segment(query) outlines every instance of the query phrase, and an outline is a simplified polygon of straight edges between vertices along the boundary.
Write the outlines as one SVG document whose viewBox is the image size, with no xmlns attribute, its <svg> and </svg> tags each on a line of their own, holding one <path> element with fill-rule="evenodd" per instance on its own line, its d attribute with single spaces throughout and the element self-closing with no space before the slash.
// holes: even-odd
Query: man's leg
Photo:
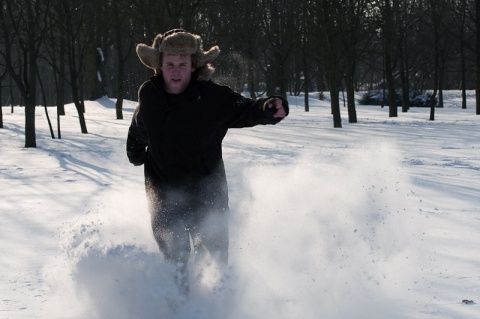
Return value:
<svg viewBox="0 0 480 319">
<path fill-rule="evenodd" d="M 228 212 L 224 211 L 217 213 L 218 212 L 205 214 L 203 219 L 201 221 L 192 231 L 192 236 L 195 253 L 195 258 L 200 260 L 204 258 L 208 255 L 221 267 L 226 266 L 228 262 L 229 231 L 228 230 Z"/>
<path fill-rule="evenodd" d="M 214 292 L 224 287 L 224 281 L 227 277 L 228 255 L 228 215 L 224 213 L 222 214 L 214 213 L 212 214 L 204 215 L 205 217 L 191 232 L 193 242 L 195 267 L 195 281 L 200 285 L 201 289 L 207 289 L 207 291 Z"/>
<path fill-rule="evenodd" d="M 152 230 L 157 243 L 166 261 L 173 265 L 175 270 L 175 281 L 182 295 L 187 296 L 189 291 L 188 263 L 190 252 L 190 238 L 189 231 L 182 216 L 182 211 L 185 208 L 181 206 L 181 199 L 174 193 L 162 191 L 160 188 L 155 186 L 147 181 L 146 185 L 149 208 L 151 215 Z"/>
<path fill-rule="evenodd" d="M 153 233 L 160 249 L 164 256 L 165 260 L 173 265 L 175 270 L 175 281 L 181 294 L 188 297 L 189 289 L 188 263 L 190 252 L 190 244 L 189 233 L 182 219 L 177 220 L 170 225 L 166 226 L 161 222 L 157 222 L 153 217 L 152 224 Z"/>
</svg>

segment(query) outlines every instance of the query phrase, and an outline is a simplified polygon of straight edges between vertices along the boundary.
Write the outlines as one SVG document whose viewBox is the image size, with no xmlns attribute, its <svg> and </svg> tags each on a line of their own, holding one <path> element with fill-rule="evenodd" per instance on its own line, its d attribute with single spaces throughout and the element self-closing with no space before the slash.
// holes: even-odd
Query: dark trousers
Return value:
<svg viewBox="0 0 480 319">
<path fill-rule="evenodd" d="M 229 238 L 228 229 L 228 206 L 225 207 L 224 201 L 218 201 L 215 196 L 203 193 L 200 197 L 197 192 L 191 192 L 153 187 L 147 187 L 147 193 L 154 236 L 166 261 L 175 266 L 175 279 L 181 293 L 188 296 L 189 289 L 188 262 L 193 248 L 195 261 L 199 261 L 206 257 L 210 257 L 221 266 L 228 264 L 228 242 Z"/>
</svg>

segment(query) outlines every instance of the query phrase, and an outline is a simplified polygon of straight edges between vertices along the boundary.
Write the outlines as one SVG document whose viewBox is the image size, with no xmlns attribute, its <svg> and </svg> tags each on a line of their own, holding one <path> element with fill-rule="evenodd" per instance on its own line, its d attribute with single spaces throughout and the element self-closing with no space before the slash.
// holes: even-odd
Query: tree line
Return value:
<svg viewBox="0 0 480 319">
<path fill-rule="evenodd" d="M 436 107 L 443 107 L 443 90 L 462 90 L 462 108 L 466 108 L 466 90 L 475 88 L 477 95 L 476 114 L 480 114 L 480 0 L 0 0 L 0 102 L 4 105 L 21 105 L 25 107 L 25 147 L 35 147 L 35 108 L 43 104 L 48 115 L 48 105 L 57 107 L 58 123 L 67 103 L 74 103 L 78 114 L 81 133 L 88 133 L 85 117 L 85 100 L 93 100 L 105 95 L 116 99 L 116 119 L 123 119 L 123 99 L 136 100 L 138 86 L 153 74 L 139 62 L 134 47 L 139 43 L 151 44 L 155 35 L 176 28 L 182 28 L 202 36 L 205 50 L 218 43 L 222 52 L 214 62 L 216 68 L 215 81 L 255 97 L 259 92 L 284 96 L 305 93 L 305 111 L 309 110 L 308 97 L 315 92 L 330 92 L 333 127 L 342 127 L 340 94 L 345 94 L 349 123 L 357 121 L 354 95 L 356 91 L 382 91 L 391 118 L 398 116 L 399 102 L 402 112 L 408 112 L 412 92 L 429 91 L 430 119 L 434 120 Z M 0 109 L 0 124 L 3 128 L 2 107 Z M 58 124 L 58 137 L 62 134 Z"/>
</svg>

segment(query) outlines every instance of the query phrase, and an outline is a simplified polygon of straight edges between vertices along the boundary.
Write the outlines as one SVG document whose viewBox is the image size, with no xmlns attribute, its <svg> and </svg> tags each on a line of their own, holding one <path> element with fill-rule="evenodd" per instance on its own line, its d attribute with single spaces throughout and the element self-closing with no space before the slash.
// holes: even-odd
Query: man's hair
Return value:
<svg viewBox="0 0 480 319">
<path fill-rule="evenodd" d="M 196 58 L 195 55 L 192 54 L 190 55 L 192 63 L 192 67 L 196 69 L 197 67 L 197 63 L 198 63 Z M 164 54 L 162 54 L 164 53 L 160 54 L 160 67 L 163 63 L 163 58 Z M 158 74 L 160 70 L 157 70 L 157 72 Z"/>
</svg>

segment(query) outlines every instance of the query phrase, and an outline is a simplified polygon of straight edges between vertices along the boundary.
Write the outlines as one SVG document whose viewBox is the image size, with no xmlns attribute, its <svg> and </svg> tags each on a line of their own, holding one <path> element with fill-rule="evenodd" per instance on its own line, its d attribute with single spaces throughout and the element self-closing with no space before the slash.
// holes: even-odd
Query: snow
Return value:
<svg viewBox="0 0 480 319">
<path fill-rule="evenodd" d="M 192 297 L 174 313 L 164 300 L 176 297 L 169 266 L 164 263 L 151 233 L 143 185 L 143 168 L 130 166 L 125 154 L 125 141 L 135 102 L 125 101 L 124 120 L 116 120 L 114 100 L 105 98 L 85 104 L 88 134 L 81 134 L 74 105 L 68 105 L 61 120 L 62 140 L 51 139 L 43 109 L 37 108 L 37 149 L 24 149 L 24 108 L 16 107 L 12 115 L 9 107 L 4 107 L 4 129 L 0 129 L 0 240 L 0 318 L 7 318 L 290 318 L 478 318 L 478 302 L 466 305 L 462 300 L 480 300 L 480 143 L 479 116 L 475 115 L 475 92 L 468 93 L 468 109 L 461 110 L 460 91 L 450 91 L 445 94 L 446 108 L 436 110 L 436 121 L 429 121 L 429 109 L 415 108 L 394 118 L 388 118 L 388 108 L 357 105 L 358 124 L 348 124 L 346 108 L 342 108 L 343 128 L 333 128 L 329 102 L 311 99 L 310 113 L 303 112 L 303 97 L 290 97 L 291 113 L 286 120 L 275 126 L 230 130 L 224 142 L 224 155 L 229 183 L 231 208 L 230 267 L 220 281 L 209 268 L 193 277 Z M 56 119 L 55 108 L 49 108 L 51 118 Z"/>
</svg>

